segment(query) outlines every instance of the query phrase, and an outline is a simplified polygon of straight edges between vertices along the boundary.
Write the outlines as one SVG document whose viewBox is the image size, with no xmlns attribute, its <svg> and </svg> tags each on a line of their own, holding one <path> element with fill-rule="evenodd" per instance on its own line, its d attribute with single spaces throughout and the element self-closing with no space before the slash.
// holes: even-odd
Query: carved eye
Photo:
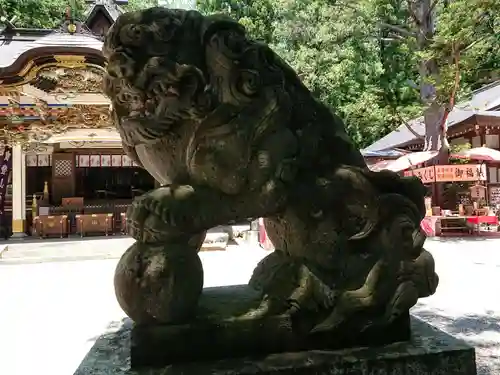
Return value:
<svg viewBox="0 0 500 375">
<path fill-rule="evenodd" d="M 257 72 L 249 70 L 242 70 L 240 76 L 238 86 L 239 90 L 245 94 L 250 96 L 256 94 L 260 87 L 260 78 Z"/>
<path fill-rule="evenodd" d="M 152 26 L 154 25 L 158 31 L 157 31 L 156 35 L 160 41 L 166 42 L 171 40 L 181 25 L 180 21 L 176 19 L 174 19 L 168 18 L 170 19 L 166 19 L 163 25 L 157 25 L 153 24 Z"/>
<path fill-rule="evenodd" d="M 141 25 L 125 25 L 120 32 L 120 39 L 123 44 L 131 45 L 136 47 L 141 45 L 145 38 L 145 27 Z"/>
</svg>

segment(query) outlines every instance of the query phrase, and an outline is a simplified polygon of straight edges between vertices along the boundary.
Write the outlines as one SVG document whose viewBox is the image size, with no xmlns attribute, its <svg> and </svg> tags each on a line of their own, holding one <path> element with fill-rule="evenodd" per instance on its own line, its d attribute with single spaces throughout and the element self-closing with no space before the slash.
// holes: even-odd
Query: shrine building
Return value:
<svg viewBox="0 0 500 375">
<path fill-rule="evenodd" d="M 408 176 L 413 175 L 419 177 L 432 193 L 432 206 L 454 213 L 460 205 L 466 207 L 483 206 L 483 210 L 489 212 L 494 208 L 496 216 L 500 217 L 500 81 L 494 81 L 472 92 L 469 99 L 457 104 L 450 113 L 447 119 L 447 137 L 451 146 L 450 159 L 455 159 L 444 165 L 437 165 L 434 159 L 437 153 L 423 152 L 425 144 L 425 125 L 423 117 L 417 118 L 404 124 L 366 148 L 362 152 L 370 168 L 374 170 L 380 170 L 393 167 L 399 157 L 410 160 L 413 154 L 414 160 L 423 157 L 420 161 L 415 161 L 414 165 L 401 166 L 396 171 Z M 453 152 L 453 149 L 462 150 L 463 154 L 468 148 L 472 155 L 465 160 L 455 157 L 460 151 Z M 436 133 L 429 142 L 437 142 L 440 136 Z M 471 194 L 478 189 L 481 191 L 481 195 Z M 466 212 L 480 212 L 481 208 Z M 441 192 L 437 183 L 443 183 Z M 473 154 L 485 152 L 485 155 Z"/>
<path fill-rule="evenodd" d="M 128 1 L 97 0 L 87 1 L 88 7 L 82 20 L 74 19 L 69 11 L 57 30 L 16 28 L 15 21 L 2 19 L 0 23 L 0 136 L 4 144 L 0 168 L 0 212 L 3 219 L 2 227 L 5 233 L 20 237 L 31 234 L 41 236 L 65 236 L 74 233 L 83 235 L 92 232 L 103 234 L 125 230 L 124 214 L 133 197 L 154 188 L 155 182 L 147 172 L 134 164 L 123 152 L 119 135 L 114 129 L 110 116 L 110 102 L 101 90 L 105 63 L 101 52 L 103 35 L 124 10 L 121 6 Z"/>
</svg>

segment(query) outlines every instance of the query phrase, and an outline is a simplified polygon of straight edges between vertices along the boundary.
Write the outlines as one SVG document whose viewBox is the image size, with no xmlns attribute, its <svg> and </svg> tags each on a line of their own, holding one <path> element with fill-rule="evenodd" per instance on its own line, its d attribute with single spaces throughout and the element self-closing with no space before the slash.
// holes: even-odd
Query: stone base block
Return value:
<svg viewBox="0 0 500 375">
<path fill-rule="evenodd" d="M 309 333 L 314 321 L 308 316 L 296 317 L 292 318 L 288 315 L 259 318 L 252 316 L 241 317 L 242 314 L 259 305 L 260 295 L 247 285 L 227 287 L 209 288 L 204 289 L 199 305 L 198 318 L 183 325 L 153 325 L 135 326 L 132 331 L 131 363 L 133 367 L 159 367 L 174 364 L 225 359 L 252 356 L 261 356 L 275 353 L 296 352 L 321 349 L 333 350 L 353 347 L 378 346 L 397 342 L 410 340 L 410 315 L 403 316 L 389 326 L 372 326 L 361 333 L 351 326 L 348 331 L 326 331 L 313 334 Z"/>
<path fill-rule="evenodd" d="M 411 318 L 412 337 L 411 341 L 370 348 L 355 348 L 333 351 L 311 351 L 275 354 L 259 358 L 247 358 L 196 363 L 171 365 L 160 369 L 130 369 L 130 333 L 132 325 L 129 320 L 119 331 L 105 333 L 96 343 L 77 370 L 74 375 L 209 375 L 385 375 L 476 375 L 475 350 L 464 343 L 416 318 Z"/>
</svg>

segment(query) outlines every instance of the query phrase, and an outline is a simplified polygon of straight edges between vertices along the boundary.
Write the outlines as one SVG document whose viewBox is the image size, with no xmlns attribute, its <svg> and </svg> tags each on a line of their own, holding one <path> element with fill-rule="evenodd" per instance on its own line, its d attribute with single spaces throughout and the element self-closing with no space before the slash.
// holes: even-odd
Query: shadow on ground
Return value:
<svg viewBox="0 0 500 375">
<path fill-rule="evenodd" d="M 419 306 L 413 309 L 412 314 L 455 337 L 463 340 L 476 349 L 476 358 L 478 375 L 496 375 L 500 374 L 500 316 L 495 314 L 493 311 L 488 311 L 484 314 L 471 314 L 455 317 L 450 316 L 441 310 L 433 308 L 431 309 Z"/>
<path fill-rule="evenodd" d="M 84 358 L 74 373 L 74 375 L 95 375 L 99 374 L 128 375 L 132 375 L 136 373 L 130 370 L 130 361 L 129 356 L 130 348 L 129 344 L 130 340 L 130 332 L 133 324 L 130 319 L 125 318 L 120 321 L 114 321 L 110 323 L 103 334 L 98 337 L 89 338 L 88 342 L 95 342 L 91 349 Z"/>
</svg>

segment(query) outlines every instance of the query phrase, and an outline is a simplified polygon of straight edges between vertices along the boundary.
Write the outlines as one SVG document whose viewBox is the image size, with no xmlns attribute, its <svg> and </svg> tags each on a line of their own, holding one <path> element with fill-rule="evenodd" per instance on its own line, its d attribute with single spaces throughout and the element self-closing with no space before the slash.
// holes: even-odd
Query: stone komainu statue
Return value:
<svg viewBox="0 0 500 375">
<path fill-rule="evenodd" d="M 263 294 L 260 308 L 247 313 L 255 316 L 307 313 L 311 320 L 310 331 L 338 329 L 347 323 L 352 330 L 361 330 L 369 324 L 387 324 L 408 311 L 421 298 L 434 293 L 438 283 L 432 256 L 422 248 L 425 238 L 419 224 L 424 215 L 424 186 L 415 178 L 403 178 L 392 172 L 371 172 L 347 135 L 342 120 L 316 99 L 300 81 L 296 73 L 266 45 L 248 39 L 242 26 L 223 16 L 203 16 L 199 12 L 154 8 L 120 16 L 106 37 L 103 52 L 108 61 L 105 91 L 112 101 L 115 120 L 127 154 L 160 182 L 163 186 L 136 199 L 128 213 L 129 232 L 137 241 L 123 256 L 116 270 L 115 285 L 118 300 L 125 311 L 136 322 L 182 323 L 194 317 L 203 285 L 203 271 L 198 254 L 207 229 L 235 220 L 264 217 L 266 230 L 276 249 L 259 263 L 249 283 Z"/>
</svg>

